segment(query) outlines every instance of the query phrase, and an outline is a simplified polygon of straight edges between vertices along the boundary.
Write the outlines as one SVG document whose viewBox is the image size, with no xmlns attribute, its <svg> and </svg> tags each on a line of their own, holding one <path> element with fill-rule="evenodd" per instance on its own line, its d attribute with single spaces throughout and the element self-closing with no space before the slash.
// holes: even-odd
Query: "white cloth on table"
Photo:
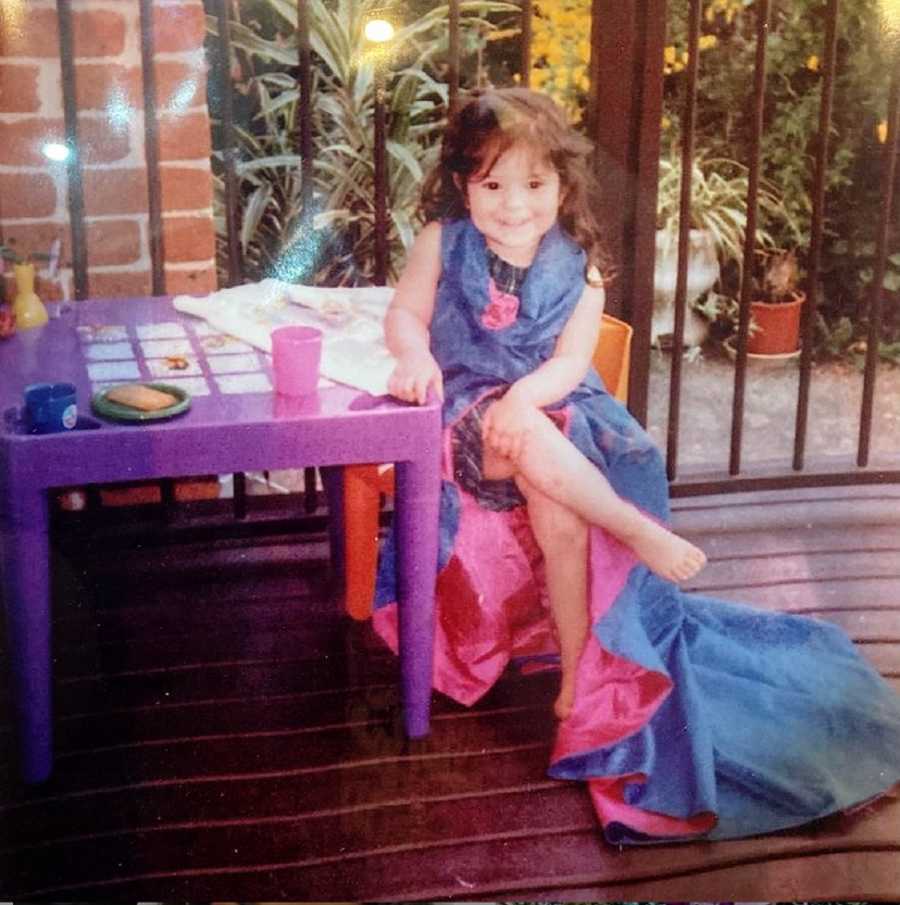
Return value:
<svg viewBox="0 0 900 905">
<path fill-rule="evenodd" d="M 387 381 L 396 363 L 384 343 L 383 320 L 394 291 L 391 287 L 325 288 L 296 285 L 269 278 L 260 282 L 220 290 L 204 297 L 181 295 L 173 298 L 172 303 L 176 310 L 204 319 L 214 330 L 234 336 L 267 353 L 271 354 L 271 332 L 278 327 L 295 324 L 316 327 L 324 333 L 320 373 L 327 378 L 378 395 L 387 394 Z"/>
</svg>

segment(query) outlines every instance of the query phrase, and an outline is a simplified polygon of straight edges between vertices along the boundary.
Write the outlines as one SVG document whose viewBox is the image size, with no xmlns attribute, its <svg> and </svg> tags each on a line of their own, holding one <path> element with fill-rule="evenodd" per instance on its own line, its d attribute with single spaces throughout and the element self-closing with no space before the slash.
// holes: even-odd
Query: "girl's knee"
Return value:
<svg viewBox="0 0 900 905">
<path fill-rule="evenodd" d="M 577 552 L 587 547 L 588 525 L 577 513 L 538 491 L 521 476 L 516 476 L 516 482 L 526 499 L 530 523 L 540 547 L 545 551 L 549 549 Z"/>
</svg>

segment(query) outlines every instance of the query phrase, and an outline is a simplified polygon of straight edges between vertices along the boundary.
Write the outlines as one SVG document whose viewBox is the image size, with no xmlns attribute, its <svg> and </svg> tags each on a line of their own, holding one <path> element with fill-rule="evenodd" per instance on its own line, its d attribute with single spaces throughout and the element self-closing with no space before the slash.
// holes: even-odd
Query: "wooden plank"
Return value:
<svg viewBox="0 0 900 905">
<path fill-rule="evenodd" d="M 332 864 L 338 851 L 344 860 L 356 860 L 387 849 L 413 852 L 421 848 L 445 844 L 460 837 L 503 837 L 511 826 L 527 826 L 536 836 L 563 826 L 574 831 L 591 831 L 595 821 L 589 799 L 574 785 L 557 784 L 537 790 L 529 789 L 468 799 L 433 801 L 428 804 L 408 798 L 382 807 L 376 812 L 348 808 L 298 818 L 289 814 L 276 820 L 247 822 L 236 815 L 225 823 L 194 822 L 178 827 L 153 828 L 140 833 L 123 832 L 103 838 L 104 859 L 95 858 L 97 838 L 68 838 L 52 845 L 42 843 L 29 852 L 28 868 L 22 879 L 39 889 L 62 866 L 69 887 L 108 876 L 109 864 L 134 864 L 133 852 L 138 845 L 151 854 L 158 870 L 182 866 L 184 851 L 191 852 L 191 870 L 199 871 L 233 868 L 257 869 L 262 851 L 259 845 L 259 832 L 266 833 L 265 860 L 269 865 L 300 860 L 309 865 Z M 129 868 L 116 873 L 118 881 L 128 881 Z"/>
<path fill-rule="evenodd" d="M 813 583 L 805 582 L 769 585 L 751 583 L 749 578 L 744 584 L 727 587 L 718 586 L 702 592 L 727 601 L 747 604 L 769 610 L 816 613 L 853 608 L 853 603 L 860 600 L 873 609 L 891 610 L 896 608 L 900 599 L 897 580 L 892 578 L 871 578 L 867 579 L 847 579 Z M 694 590 L 694 586 L 688 586 L 687 590 Z"/>
<path fill-rule="evenodd" d="M 11 777 L 9 717 L 0 694 L 0 872 L 8 898 L 222 901 L 299 900 L 677 900 L 872 899 L 897 895 L 898 803 L 880 802 L 870 812 L 754 839 L 617 849 L 602 841 L 583 786 L 547 780 L 557 675 L 507 676 L 472 710 L 435 695 L 433 738 L 410 745 L 400 735 L 396 664 L 365 627 L 337 616 L 323 563 L 295 566 L 290 544 L 279 538 L 270 557 L 256 548 L 243 571 L 240 544 L 189 567 L 196 549 L 140 555 L 140 582 L 128 582 L 130 556 L 115 556 L 115 570 L 100 558 L 79 578 L 77 556 L 63 558 L 62 589 L 84 582 L 86 590 L 57 599 L 57 773 L 48 786 L 24 791 Z M 884 487 L 676 500 L 676 519 L 686 519 L 713 559 L 692 585 L 702 592 L 831 619 L 859 640 L 859 649 L 900 691 L 900 506 Z M 154 562 L 174 564 L 161 591 L 151 592 Z"/>
<path fill-rule="evenodd" d="M 718 588 L 741 586 L 766 586 L 789 584 L 815 583 L 872 578 L 894 581 L 900 589 L 900 546 L 897 550 L 873 551 L 868 550 L 830 551 L 810 551 L 803 553 L 793 550 L 765 555 L 743 555 L 736 551 L 731 556 L 714 558 L 686 588 L 704 593 L 714 592 Z"/>
<path fill-rule="evenodd" d="M 639 881 L 632 884 L 605 885 L 601 888 L 556 889 L 536 895 L 532 900 L 573 901 L 635 900 L 700 901 L 804 901 L 817 900 L 866 902 L 895 901 L 900 884 L 898 869 L 900 858 L 896 850 L 882 851 L 853 850 L 812 856 L 806 855 L 769 861 L 764 860 L 715 870 L 692 872 L 655 881 Z"/>
<path fill-rule="evenodd" d="M 826 527 L 845 528 L 872 525 L 898 525 L 900 501 L 896 492 L 884 492 L 877 498 L 846 498 L 838 496 L 824 496 L 818 500 L 795 500 L 791 494 L 785 493 L 784 499 L 778 501 L 745 503 L 741 505 L 711 505 L 707 503 L 693 508 L 679 508 L 673 512 L 673 522 L 679 530 L 693 533 L 766 531 L 771 528 L 821 528 Z"/>
<path fill-rule="evenodd" d="M 681 527 L 681 532 L 700 545 L 711 560 L 734 558 L 754 559 L 762 557 L 796 555 L 800 556 L 836 552 L 850 552 L 862 554 L 870 552 L 895 552 L 895 561 L 900 560 L 900 526 L 894 525 L 853 526 L 850 531 L 846 525 L 828 526 L 810 524 L 791 528 L 771 527 L 764 532 L 751 531 L 699 532 Z"/>
</svg>

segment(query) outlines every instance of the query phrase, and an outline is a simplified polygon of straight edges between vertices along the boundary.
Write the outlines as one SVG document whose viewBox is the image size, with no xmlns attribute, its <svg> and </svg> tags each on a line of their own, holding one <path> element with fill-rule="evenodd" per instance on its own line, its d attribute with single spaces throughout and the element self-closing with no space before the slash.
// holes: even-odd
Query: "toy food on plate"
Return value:
<svg viewBox="0 0 900 905">
<path fill-rule="evenodd" d="M 106 393 L 106 398 L 119 404 L 144 411 L 156 411 L 170 407 L 178 401 L 176 397 L 168 393 L 140 384 L 126 384 L 109 389 Z"/>
<path fill-rule="evenodd" d="M 178 355 L 171 355 L 164 358 L 166 365 L 169 370 L 186 370 L 189 366 L 189 362 L 185 357 Z"/>
</svg>

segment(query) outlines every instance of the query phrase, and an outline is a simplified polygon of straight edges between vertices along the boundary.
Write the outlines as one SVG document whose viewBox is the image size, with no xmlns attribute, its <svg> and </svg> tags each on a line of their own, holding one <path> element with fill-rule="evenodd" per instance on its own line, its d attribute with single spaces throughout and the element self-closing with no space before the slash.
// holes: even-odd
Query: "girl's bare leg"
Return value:
<svg viewBox="0 0 900 905">
<path fill-rule="evenodd" d="M 618 496 L 602 473 L 567 439 L 543 412 L 535 410 L 517 462 L 501 457 L 486 448 L 484 456 L 484 475 L 491 480 L 519 475 L 538 491 L 579 516 L 587 523 L 603 527 L 625 544 L 653 571 L 662 577 L 674 581 L 684 581 L 696 574 L 707 562 L 701 550 L 642 513 L 634 505 Z"/>
<path fill-rule="evenodd" d="M 547 591 L 552 615 L 559 640 L 562 676 L 560 691 L 554 706 L 556 716 L 562 720 L 569 716 L 574 703 L 577 666 L 590 630 L 587 594 L 588 526 L 582 518 L 539 491 L 525 479 L 519 476 L 516 481 L 527 501 L 529 519 L 537 542 L 544 555 Z"/>
</svg>

